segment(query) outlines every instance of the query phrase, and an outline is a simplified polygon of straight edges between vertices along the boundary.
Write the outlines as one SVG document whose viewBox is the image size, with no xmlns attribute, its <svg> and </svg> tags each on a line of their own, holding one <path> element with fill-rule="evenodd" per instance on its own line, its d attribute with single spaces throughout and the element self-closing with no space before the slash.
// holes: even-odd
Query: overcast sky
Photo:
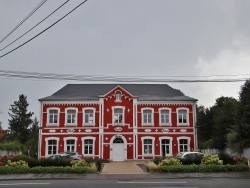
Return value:
<svg viewBox="0 0 250 188">
<path fill-rule="evenodd" d="M 66 74 L 121 76 L 197 76 L 218 75 L 240 75 L 228 77 L 208 77 L 212 78 L 246 78 L 250 76 L 250 0 L 244 0 L 104 0 L 89 0 L 64 19 L 41 35 L 15 51 L 0 59 L 0 70 L 6 70 L 32 72 Z M 10 105 L 17 101 L 20 94 L 26 95 L 29 103 L 29 111 L 35 112 L 35 116 L 40 117 L 40 106 L 38 99 L 52 94 L 68 83 L 82 83 L 84 82 L 38 80 L 34 79 L 12 79 L 0 76 L 0 119 L 3 123 L 4 128 L 8 127 L 8 114 Z M 188 96 L 198 99 L 198 105 L 209 107 L 213 105 L 217 97 L 224 96 L 238 98 L 238 93 L 243 82 L 235 82 L 231 83 L 166 83 L 174 88 L 179 89 Z M 0 0 L 0 40 L 4 37 L 42 1 L 40 0 Z M 7 45 L 22 34 L 28 30 L 62 4 L 65 0 L 48 0 L 23 24 L 5 40 L 0 45 L 0 49 Z M 67 3 L 64 7 L 17 42 L 0 52 L 0 56 L 28 40 L 56 21 L 76 6 L 83 1 L 75 0 Z"/>
</svg>

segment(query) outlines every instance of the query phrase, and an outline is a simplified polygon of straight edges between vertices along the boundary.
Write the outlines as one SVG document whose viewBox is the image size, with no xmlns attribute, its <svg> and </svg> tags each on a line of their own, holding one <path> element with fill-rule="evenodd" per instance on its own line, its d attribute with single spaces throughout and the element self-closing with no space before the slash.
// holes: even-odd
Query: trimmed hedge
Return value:
<svg viewBox="0 0 250 188">
<path fill-rule="evenodd" d="M 0 167 L 0 174 L 17 174 L 34 173 L 95 173 L 91 167 L 68 167 L 70 166 L 64 167 L 32 167 L 34 168 L 19 166 L 20 167 L 15 167 L 3 166 L 5 167 Z"/>
<path fill-rule="evenodd" d="M 224 165 L 201 165 L 191 164 L 193 165 L 188 165 L 166 166 L 167 165 L 159 167 L 159 170 L 162 172 L 180 173 L 187 172 L 222 172 L 239 171 L 248 171 L 249 169 L 250 168 L 246 165 L 241 164 L 239 165 L 228 165 L 230 164 Z"/>
</svg>

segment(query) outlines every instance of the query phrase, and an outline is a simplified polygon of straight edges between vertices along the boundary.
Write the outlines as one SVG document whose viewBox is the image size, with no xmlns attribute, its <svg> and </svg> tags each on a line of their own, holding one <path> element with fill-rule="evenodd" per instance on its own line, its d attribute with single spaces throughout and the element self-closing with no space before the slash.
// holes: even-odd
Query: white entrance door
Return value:
<svg viewBox="0 0 250 188">
<path fill-rule="evenodd" d="M 125 143 L 113 143 L 112 150 L 113 155 L 112 158 L 113 156 L 113 161 L 124 161 L 125 157 L 124 144 Z"/>
</svg>

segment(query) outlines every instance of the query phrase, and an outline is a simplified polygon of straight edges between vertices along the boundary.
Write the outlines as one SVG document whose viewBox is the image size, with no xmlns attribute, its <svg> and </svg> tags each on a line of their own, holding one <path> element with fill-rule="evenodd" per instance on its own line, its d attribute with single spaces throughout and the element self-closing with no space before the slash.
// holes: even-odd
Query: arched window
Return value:
<svg viewBox="0 0 250 188">
<path fill-rule="evenodd" d="M 121 101 L 121 92 L 120 91 L 116 91 L 115 96 L 116 96 L 116 100 L 114 101 L 119 102 Z"/>
<path fill-rule="evenodd" d="M 117 138 L 115 138 L 113 142 L 114 143 L 124 143 L 123 139 L 119 137 Z"/>
</svg>

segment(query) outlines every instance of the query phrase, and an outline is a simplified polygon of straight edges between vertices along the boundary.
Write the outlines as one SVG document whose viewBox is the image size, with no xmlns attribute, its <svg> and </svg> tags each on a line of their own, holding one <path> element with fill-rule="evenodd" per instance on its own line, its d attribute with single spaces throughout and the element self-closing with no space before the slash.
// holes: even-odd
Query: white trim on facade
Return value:
<svg viewBox="0 0 250 188">
<path fill-rule="evenodd" d="M 163 107 L 162 107 L 158 109 L 159 113 L 159 126 L 172 126 L 172 112 L 171 108 Z M 167 110 L 169 113 L 169 122 L 167 123 L 163 122 L 162 124 L 161 119 L 162 112 L 161 111 L 163 110 Z"/>
<path fill-rule="evenodd" d="M 85 126 L 95 126 L 95 118 L 96 108 L 92 107 L 86 107 L 82 108 L 83 119 L 82 117 L 83 120 L 82 125 Z M 85 117 L 86 110 L 93 110 L 93 123 L 86 123 L 85 120 L 86 120 Z"/>
<path fill-rule="evenodd" d="M 78 108 L 74 107 L 69 107 L 65 108 L 65 124 L 63 124 L 67 127 L 68 126 L 77 126 L 78 118 Z M 75 116 L 74 123 L 69 123 L 67 122 L 68 118 L 68 110 L 75 110 L 76 114 L 75 112 Z"/>
<path fill-rule="evenodd" d="M 96 137 L 88 136 L 84 137 L 81 138 L 82 142 L 82 153 L 84 157 L 90 157 L 94 158 L 95 154 L 95 145 Z M 92 147 L 93 153 L 91 154 L 87 154 L 83 153 L 85 152 L 84 148 L 85 150 L 84 146 L 85 148 L 84 141 L 88 139 L 93 140 L 93 149 Z"/>
<path fill-rule="evenodd" d="M 154 126 L 154 108 L 146 107 L 145 108 L 141 108 L 141 125 L 146 127 L 147 125 L 147 127 L 150 126 Z M 151 112 L 151 123 L 145 123 L 144 120 L 144 111 L 146 110 L 150 110 Z"/>
<path fill-rule="evenodd" d="M 77 150 L 77 139 L 78 141 L 77 137 L 65 137 L 63 138 L 64 142 L 64 150 L 66 153 L 67 149 L 67 140 L 74 140 L 75 141 L 74 150 L 73 152 L 76 152 Z"/>
<path fill-rule="evenodd" d="M 142 157 L 144 160 L 144 157 L 153 157 L 154 159 L 155 153 L 155 137 L 151 136 L 143 136 L 142 138 L 141 136 L 142 146 Z M 152 140 L 152 154 L 145 154 L 144 149 L 144 140 L 145 140 L 148 139 Z"/>
<path fill-rule="evenodd" d="M 191 138 L 186 136 L 179 136 L 181 137 L 177 137 L 177 141 L 178 143 L 177 148 L 178 146 L 178 152 L 180 152 L 180 141 L 181 139 L 185 139 L 188 140 L 188 151 L 191 151 L 190 148 L 191 150 L 190 145 Z"/>
<path fill-rule="evenodd" d="M 159 140 L 160 144 L 159 143 L 160 151 L 160 156 L 163 156 L 162 147 L 162 140 L 166 139 L 169 140 L 170 144 L 169 142 L 169 148 L 170 146 L 169 151 L 171 152 L 167 155 L 165 156 L 171 156 L 174 154 L 172 153 L 173 149 L 172 147 L 173 145 L 172 146 L 173 137 L 166 136 L 162 136 L 158 138 L 160 139 Z"/>
<path fill-rule="evenodd" d="M 46 126 L 59 126 L 60 122 L 60 108 L 56 107 L 50 107 L 52 108 L 47 108 L 47 119 Z M 57 110 L 58 111 L 57 116 L 57 123 L 50 123 L 50 112 L 49 114 L 50 110 Z"/>
<path fill-rule="evenodd" d="M 181 107 L 176 109 L 177 119 L 177 126 L 190 126 L 189 115 L 189 108 L 187 108 Z M 179 120 L 179 111 L 181 110 L 186 110 L 187 111 L 186 116 L 186 123 L 180 123 Z"/>
<path fill-rule="evenodd" d="M 45 156 L 49 155 L 48 154 L 48 141 L 51 140 L 56 140 L 57 142 L 56 154 L 57 152 L 58 154 L 59 144 L 60 138 L 58 137 L 49 137 L 45 138 L 45 144 L 46 142 L 45 147 Z"/>
</svg>

